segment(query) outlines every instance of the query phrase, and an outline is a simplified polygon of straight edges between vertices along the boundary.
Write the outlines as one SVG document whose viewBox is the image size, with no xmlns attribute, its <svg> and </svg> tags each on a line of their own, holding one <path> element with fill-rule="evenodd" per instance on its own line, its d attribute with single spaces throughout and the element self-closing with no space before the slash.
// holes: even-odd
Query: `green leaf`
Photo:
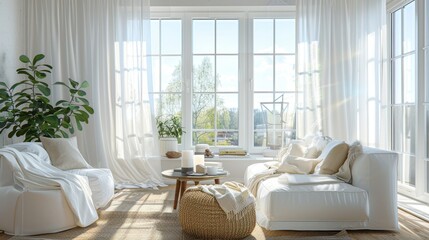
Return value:
<svg viewBox="0 0 429 240">
<path fill-rule="evenodd" d="M 7 88 L 7 84 L 4 82 L 0 82 L 0 85 L 5 87 L 6 88 Z"/>
<path fill-rule="evenodd" d="M 89 102 L 86 98 L 80 97 L 75 98 L 82 102 L 86 105 L 89 105 Z"/>
<path fill-rule="evenodd" d="M 42 54 L 37 54 L 33 59 L 33 60 L 32 64 L 35 65 L 36 65 L 37 62 L 41 60 L 46 56 Z"/>
<path fill-rule="evenodd" d="M 36 77 L 38 77 L 40 79 L 44 79 L 46 76 L 46 74 L 42 72 L 36 71 L 35 72 Z"/>
<path fill-rule="evenodd" d="M 29 63 L 30 61 L 30 59 L 25 55 L 21 55 L 19 58 L 19 60 L 23 63 Z"/>
<path fill-rule="evenodd" d="M 59 124 L 59 120 L 56 116 L 52 115 L 45 117 L 45 119 L 44 120 L 49 123 L 55 126 L 57 126 Z"/>
<path fill-rule="evenodd" d="M 77 94 L 80 96 L 85 96 L 86 94 L 86 92 L 82 90 L 78 90 Z"/>
<path fill-rule="evenodd" d="M 94 114 L 94 112 L 93 108 L 88 105 L 83 105 L 83 108 L 90 114 Z"/>
<path fill-rule="evenodd" d="M 89 83 L 86 81 L 84 81 L 83 83 L 82 81 L 81 88 L 85 88 L 89 87 Z"/>
<path fill-rule="evenodd" d="M 83 129 L 81 123 L 76 116 L 75 121 L 76 119 L 76 125 L 79 131 L 83 131 L 81 130 Z"/>
<path fill-rule="evenodd" d="M 62 85 L 68 88 L 70 88 L 68 85 L 62 82 L 56 82 L 53 84 L 58 85 Z"/>
<path fill-rule="evenodd" d="M 51 90 L 47 87 L 43 85 L 37 85 L 37 87 L 45 96 L 49 96 L 51 92 Z"/>
<path fill-rule="evenodd" d="M 69 81 L 73 88 L 75 88 L 80 84 L 78 82 L 73 80 L 74 79 L 69 78 Z"/>
<path fill-rule="evenodd" d="M 56 106 L 58 106 L 63 103 L 68 103 L 68 101 L 64 100 L 59 100 L 58 102 L 57 100 Z"/>
</svg>

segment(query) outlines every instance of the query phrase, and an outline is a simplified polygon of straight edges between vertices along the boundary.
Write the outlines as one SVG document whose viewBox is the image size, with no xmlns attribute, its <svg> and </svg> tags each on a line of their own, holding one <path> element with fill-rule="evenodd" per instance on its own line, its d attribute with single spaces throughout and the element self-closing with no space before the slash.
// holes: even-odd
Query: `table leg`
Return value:
<svg viewBox="0 0 429 240">
<path fill-rule="evenodd" d="M 180 192 L 181 182 L 178 180 L 176 180 L 176 186 L 174 200 L 174 207 L 172 208 L 176 209 L 177 207 L 179 194 Z"/>
<path fill-rule="evenodd" d="M 215 183 L 216 184 L 220 184 L 220 179 L 214 179 Z"/>
<path fill-rule="evenodd" d="M 182 180 L 181 182 L 180 195 L 179 200 L 182 198 L 183 194 L 186 189 L 187 185 L 187 181 L 186 180 Z"/>
<path fill-rule="evenodd" d="M 196 186 L 199 185 L 199 181 L 194 181 L 194 182 Z"/>
</svg>

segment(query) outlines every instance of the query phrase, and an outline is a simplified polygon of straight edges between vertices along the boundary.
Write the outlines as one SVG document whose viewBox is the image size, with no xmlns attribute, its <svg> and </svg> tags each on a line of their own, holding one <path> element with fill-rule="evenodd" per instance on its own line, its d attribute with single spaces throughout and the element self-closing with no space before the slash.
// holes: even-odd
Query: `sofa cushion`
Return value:
<svg viewBox="0 0 429 240">
<path fill-rule="evenodd" d="M 51 161 L 52 165 L 62 170 L 89 168 L 91 167 L 85 160 L 79 150 L 77 145 L 77 141 L 76 137 L 68 138 L 52 138 L 40 137 L 44 147 L 48 153 Z"/>
<path fill-rule="evenodd" d="M 257 196 L 258 209 L 259 213 L 269 217 L 270 221 L 275 222 L 325 222 L 356 221 L 363 222 L 369 219 L 368 200 L 368 195 L 366 191 L 345 183 L 335 183 L 325 184 L 291 185 L 279 183 L 277 177 L 264 180 L 259 184 Z"/>
<path fill-rule="evenodd" d="M 324 149 L 319 157 L 322 161 L 315 167 L 314 174 L 326 174 L 331 175 L 337 173 L 339 169 L 345 161 L 347 157 L 349 147 L 348 144 L 343 141 L 334 140 L 328 143 Z"/>
</svg>

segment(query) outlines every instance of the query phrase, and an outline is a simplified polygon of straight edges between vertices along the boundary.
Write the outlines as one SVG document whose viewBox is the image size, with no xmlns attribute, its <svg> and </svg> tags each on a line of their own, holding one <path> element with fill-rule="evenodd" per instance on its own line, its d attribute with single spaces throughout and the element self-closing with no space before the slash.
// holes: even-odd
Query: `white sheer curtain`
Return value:
<svg viewBox="0 0 429 240">
<path fill-rule="evenodd" d="M 299 98 L 297 122 L 301 123 L 298 129 L 298 136 L 302 136 L 319 131 L 332 137 L 351 141 L 359 138 L 364 144 L 377 145 L 382 130 L 381 126 L 382 116 L 381 110 L 386 96 L 382 94 L 381 89 L 385 75 L 382 70 L 383 57 L 382 44 L 384 40 L 385 22 L 385 1 L 361 0 L 298 0 L 297 5 L 297 70 L 300 89 L 303 93 Z"/>
<path fill-rule="evenodd" d="M 91 165 L 101 167 L 109 167 L 112 171 L 118 187 L 155 187 L 163 185 L 160 174 L 160 162 L 151 157 L 157 153 L 157 148 L 151 106 L 148 90 L 151 86 L 151 68 L 146 56 L 150 48 L 150 31 L 149 0 L 32 0 L 26 1 L 27 45 L 27 54 L 31 56 L 38 53 L 44 53 L 47 57 L 47 61 L 53 65 L 52 81 L 67 81 L 68 77 L 79 81 L 88 80 L 90 84 L 88 97 L 96 112 L 90 119 L 90 124 L 84 127 L 84 131 L 78 133 L 79 147 Z M 61 88 L 54 88 L 52 99 L 56 100 L 65 94 Z"/>
</svg>

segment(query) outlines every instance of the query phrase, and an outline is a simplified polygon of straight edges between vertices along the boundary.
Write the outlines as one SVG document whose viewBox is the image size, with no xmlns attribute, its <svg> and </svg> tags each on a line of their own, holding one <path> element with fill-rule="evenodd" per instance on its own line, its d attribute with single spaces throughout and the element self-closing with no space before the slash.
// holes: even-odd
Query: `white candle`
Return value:
<svg viewBox="0 0 429 240">
<path fill-rule="evenodd" d="M 205 161 L 204 155 L 194 155 L 194 171 L 196 171 L 196 165 L 200 164 L 204 165 L 204 159 Z"/>
<path fill-rule="evenodd" d="M 182 150 L 182 154 L 181 167 L 184 168 L 193 168 L 194 166 L 194 158 L 193 160 L 194 155 L 194 151 L 192 150 Z"/>
</svg>

